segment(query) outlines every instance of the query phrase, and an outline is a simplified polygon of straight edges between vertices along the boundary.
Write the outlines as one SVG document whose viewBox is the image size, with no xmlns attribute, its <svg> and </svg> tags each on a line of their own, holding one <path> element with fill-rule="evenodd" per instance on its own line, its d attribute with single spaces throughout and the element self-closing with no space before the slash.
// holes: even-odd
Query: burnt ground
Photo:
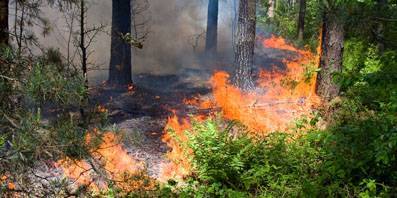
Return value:
<svg viewBox="0 0 397 198">
<path fill-rule="evenodd" d="M 206 82 L 210 78 L 210 73 L 192 69 L 184 70 L 184 74 L 178 75 L 161 75 L 141 74 L 134 79 L 134 87 L 133 91 L 128 92 L 126 88 L 120 88 L 101 86 L 94 88 L 91 92 L 91 102 L 95 105 L 103 105 L 108 109 L 110 124 L 114 124 L 123 133 L 127 150 L 137 159 L 145 162 L 150 176 L 157 178 L 160 170 L 160 165 L 166 162 L 165 155 L 168 149 L 166 145 L 161 140 L 167 119 L 172 114 L 172 110 L 186 114 L 190 114 L 190 109 L 184 105 L 183 100 L 189 98 L 199 95 L 206 95 L 210 93 L 210 89 Z"/>
<path fill-rule="evenodd" d="M 109 121 L 122 131 L 124 135 L 125 145 L 130 154 L 137 159 L 145 162 L 150 176 L 157 178 L 160 172 L 160 165 L 166 161 L 165 154 L 169 148 L 161 140 L 167 119 L 172 114 L 172 110 L 176 110 L 178 113 L 186 115 L 195 112 L 195 109 L 184 104 L 182 100 L 199 95 L 207 97 L 211 97 L 211 90 L 208 81 L 214 70 L 204 69 L 183 69 L 178 74 L 168 75 L 164 75 L 142 74 L 134 77 L 134 88 L 132 92 L 128 92 L 126 88 L 118 88 L 106 86 L 99 86 L 92 89 L 90 95 L 92 105 L 104 105 L 109 111 Z M 294 57 L 295 55 L 285 51 L 264 48 L 260 46 L 256 50 L 256 59 L 255 61 L 257 69 L 269 69 L 275 66 L 281 69 L 285 67 L 282 61 L 285 57 Z M 219 64 L 224 66 L 216 68 L 231 72 L 232 68 L 232 64 Z"/>
</svg>

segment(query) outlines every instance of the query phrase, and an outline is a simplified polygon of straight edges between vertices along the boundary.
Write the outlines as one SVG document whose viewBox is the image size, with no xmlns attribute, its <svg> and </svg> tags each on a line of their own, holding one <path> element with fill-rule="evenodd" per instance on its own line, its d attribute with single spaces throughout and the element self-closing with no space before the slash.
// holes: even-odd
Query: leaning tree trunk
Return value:
<svg viewBox="0 0 397 198">
<path fill-rule="evenodd" d="M 0 45 L 3 44 L 7 45 L 8 43 L 9 38 L 8 25 L 8 15 L 9 11 L 8 10 L 9 0 L 0 0 Z"/>
<path fill-rule="evenodd" d="M 256 24 L 256 0 L 240 0 L 239 5 L 239 9 L 237 29 L 237 34 L 235 52 L 235 60 L 234 62 L 235 70 L 233 78 L 233 83 L 238 87 L 243 90 L 248 90 L 254 88 L 254 84 L 252 74 L 253 70 L 254 58 L 255 38 Z"/>
<path fill-rule="evenodd" d="M 340 87 L 333 81 L 333 76 L 335 72 L 341 72 L 342 68 L 344 37 L 344 31 L 343 22 L 339 20 L 335 14 L 325 14 L 323 19 L 322 36 L 322 49 L 320 63 L 320 67 L 321 69 L 317 77 L 317 94 L 321 96 L 324 100 L 330 100 L 335 97 L 339 95 Z"/>
<path fill-rule="evenodd" d="M 212 54 L 212 55 L 216 53 L 217 49 L 217 41 L 218 21 L 218 16 L 219 4 L 218 0 L 209 0 L 208 9 L 207 29 L 206 36 L 206 51 L 209 55 Z"/>
<path fill-rule="evenodd" d="M 132 75 L 131 67 L 132 63 L 131 58 L 131 48 L 129 44 L 122 37 L 127 34 L 131 34 L 131 7 L 130 0 L 112 0 L 112 17 L 111 40 L 111 53 L 109 73 L 109 84 L 126 85 L 132 83 L 131 77 Z"/>
<path fill-rule="evenodd" d="M 306 0 L 300 0 L 299 6 L 299 10 L 298 25 L 298 40 L 303 41 L 304 37 L 304 28 L 305 22 L 306 6 Z"/>
</svg>

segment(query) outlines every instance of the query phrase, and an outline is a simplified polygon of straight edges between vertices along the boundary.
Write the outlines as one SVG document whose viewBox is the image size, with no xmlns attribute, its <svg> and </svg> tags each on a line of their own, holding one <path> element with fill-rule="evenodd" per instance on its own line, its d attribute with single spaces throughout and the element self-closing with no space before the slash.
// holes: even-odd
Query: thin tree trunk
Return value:
<svg viewBox="0 0 397 198">
<path fill-rule="evenodd" d="M 85 81 L 85 85 L 88 89 L 88 85 L 87 66 L 87 48 L 85 42 L 85 35 L 86 37 L 85 30 L 85 12 L 86 14 L 85 0 L 81 0 L 80 5 L 80 47 L 82 54 L 82 59 L 81 65 L 82 63 L 82 68 L 83 76 Z"/>
<path fill-rule="evenodd" d="M 298 40 L 303 41 L 304 37 L 304 30 L 305 22 L 306 6 L 306 0 L 300 0 L 299 6 L 299 10 L 298 25 Z"/>
<path fill-rule="evenodd" d="M 111 55 L 109 73 L 109 84 L 126 85 L 132 83 L 131 77 L 132 75 L 131 66 L 132 68 L 131 51 L 131 46 L 127 42 L 122 39 L 122 36 L 131 33 L 131 7 L 130 0 L 112 0 L 112 17 L 111 40 Z"/>
<path fill-rule="evenodd" d="M 275 14 L 274 15 L 275 9 L 276 0 L 269 0 L 268 3 L 269 1 L 268 16 L 269 18 L 273 18 Z"/>
<path fill-rule="evenodd" d="M 239 12 L 237 28 L 237 35 L 235 51 L 235 62 L 234 60 L 235 72 L 233 78 L 233 83 L 238 87 L 243 90 L 249 90 L 254 88 L 254 84 L 252 74 L 253 70 L 254 58 L 255 38 L 256 28 L 256 0 L 240 0 L 239 7 Z"/>
<path fill-rule="evenodd" d="M 324 15 L 322 31 L 322 50 L 320 64 L 321 70 L 317 77 L 317 94 L 321 96 L 324 100 L 330 100 L 339 95 L 340 88 L 333 80 L 333 74 L 342 70 L 343 51 L 344 37 L 344 31 L 343 22 L 339 21 L 336 15 L 328 13 Z"/>
<path fill-rule="evenodd" d="M 207 29 L 206 36 L 206 51 L 209 55 L 213 55 L 216 53 L 217 49 L 217 42 L 218 20 L 218 16 L 219 4 L 218 0 L 209 0 L 208 9 Z"/>
<path fill-rule="evenodd" d="M 9 0 L 0 0 L 0 45 L 8 45 L 9 36 L 8 23 L 8 19 L 9 9 L 8 11 Z"/>
</svg>

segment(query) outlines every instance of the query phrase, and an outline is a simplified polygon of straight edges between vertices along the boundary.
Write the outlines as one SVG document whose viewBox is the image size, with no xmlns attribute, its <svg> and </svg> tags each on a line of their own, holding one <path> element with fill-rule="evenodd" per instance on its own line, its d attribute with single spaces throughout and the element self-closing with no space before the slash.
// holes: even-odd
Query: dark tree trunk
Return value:
<svg viewBox="0 0 397 198">
<path fill-rule="evenodd" d="M 0 0 L 0 45 L 3 44 L 8 45 L 9 36 L 8 23 L 8 16 L 9 12 L 8 10 L 9 0 Z"/>
<path fill-rule="evenodd" d="M 112 0 L 112 17 L 111 40 L 111 53 L 109 73 L 109 84 L 126 85 L 132 83 L 131 77 L 132 75 L 131 67 L 132 63 L 131 58 L 131 47 L 127 42 L 122 39 L 123 35 L 130 34 L 131 32 L 131 7 L 130 0 Z"/>
<path fill-rule="evenodd" d="M 218 27 L 218 16 L 219 4 L 218 0 L 209 0 L 208 9 L 207 29 L 206 36 L 206 52 L 213 55 L 216 53 L 217 49 L 217 39 L 218 33 L 217 35 Z"/>
<path fill-rule="evenodd" d="M 244 90 L 254 89 L 254 84 L 252 74 L 253 70 L 254 58 L 255 40 L 256 22 L 256 0 L 240 0 L 239 4 L 239 8 L 237 30 L 237 34 L 235 52 L 235 62 L 234 60 L 235 72 L 233 78 L 233 83 L 238 87 Z"/>
<path fill-rule="evenodd" d="M 80 5 L 80 47 L 82 54 L 82 68 L 83 76 L 85 80 L 85 85 L 88 89 L 88 84 L 87 67 L 87 47 L 85 43 L 85 35 L 86 37 L 85 30 L 85 12 L 86 14 L 85 0 L 81 0 Z"/>
<path fill-rule="evenodd" d="M 304 37 L 304 28 L 305 22 L 306 6 L 306 0 L 300 0 L 299 6 L 299 10 L 298 25 L 298 40 L 303 41 Z"/>
<path fill-rule="evenodd" d="M 342 71 L 342 65 L 344 38 L 344 31 L 343 22 L 339 20 L 336 14 L 328 14 L 330 13 L 324 15 L 323 21 L 322 34 L 322 49 L 320 62 L 320 66 L 321 70 L 317 77 L 317 94 L 321 96 L 324 100 L 330 100 L 339 95 L 340 90 L 338 85 L 333 81 L 333 73 Z"/>
<path fill-rule="evenodd" d="M 379 51 L 382 52 L 384 51 L 385 47 L 385 37 L 384 39 L 385 25 L 386 27 L 385 21 L 383 21 L 379 20 L 377 25 L 376 28 L 375 33 L 375 37 Z M 384 13 L 386 13 L 387 0 L 377 0 L 377 14 L 380 18 L 384 18 Z"/>
<path fill-rule="evenodd" d="M 85 42 L 85 35 L 86 37 L 85 28 L 85 12 L 86 14 L 85 0 L 81 0 L 80 5 L 80 47 L 82 55 L 81 59 L 82 69 L 85 85 L 85 86 L 88 90 L 88 85 L 87 66 L 87 48 Z M 84 108 L 80 108 L 80 114 L 82 118 L 85 118 L 85 113 Z"/>
</svg>

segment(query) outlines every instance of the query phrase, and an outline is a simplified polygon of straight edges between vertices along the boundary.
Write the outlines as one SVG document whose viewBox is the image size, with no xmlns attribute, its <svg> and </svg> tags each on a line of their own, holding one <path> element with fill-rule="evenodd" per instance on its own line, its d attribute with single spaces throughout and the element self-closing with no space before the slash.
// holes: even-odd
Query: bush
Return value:
<svg viewBox="0 0 397 198">
<path fill-rule="evenodd" d="M 52 64 L 53 63 L 48 63 L 44 60 L 39 60 L 38 62 L 33 64 L 32 68 L 27 77 L 26 87 L 24 89 L 27 95 L 37 103 L 50 102 L 57 104 L 66 106 L 75 105 L 80 105 L 84 100 L 87 96 L 87 91 L 84 84 L 84 79 L 79 75 L 74 75 L 69 71 L 60 72 L 57 66 Z"/>
<path fill-rule="evenodd" d="M 319 139 L 318 134 L 312 133 L 308 134 L 304 140 L 300 138 L 293 140 L 293 136 L 283 133 L 274 133 L 265 140 L 254 140 L 247 136 L 244 128 L 239 128 L 239 132 L 233 131 L 237 128 L 230 126 L 225 128 L 219 127 L 226 125 L 217 119 L 215 120 L 209 120 L 203 123 L 194 123 L 189 135 L 189 141 L 185 144 L 186 148 L 190 149 L 194 152 L 189 156 L 194 170 L 192 175 L 188 181 L 189 187 L 183 188 L 181 194 L 184 195 L 227 197 L 268 196 L 298 196 L 315 194 L 314 181 L 320 161 L 321 148 L 317 148 L 314 143 Z"/>
<path fill-rule="evenodd" d="M 211 119 L 201 123 L 195 122 L 191 130 L 186 132 L 189 138 L 188 142 L 181 142 L 186 149 L 192 150 L 191 154 L 187 155 L 193 167 L 193 174 L 186 180 L 187 185 L 178 189 L 179 196 L 186 197 L 194 196 L 199 197 L 251 197 L 255 196 L 270 197 L 286 196 L 291 197 L 316 197 L 355 196 L 360 197 L 387 196 L 395 193 L 397 168 L 396 160 L 397 146 L 396 119 L 387 116 L 383 113 L 378 114 L 367 110 L 360 102 L 346 99 L 342 101 L 333 116 L 334 121 L 326 130 L 310 129 L 302 127 L 302 122 L 298 126 L 306 132 L 296 132 L 300 135 L 277 132 L 263 140 L 252 139 L 246 135 L 244 128 L 236 127 L 222 127 L 226 124 L 220 119 Z M 316 120 L 306 120 L 303 125 L 308 124 L 315 125 Z"/>
<path fill-rule="evenodd" d="M 39 190 L 51 194 L 50 184 L 37 182 L 32 174 L 36 167 L 38 162 L 55 161 L 62 156 L 68 156 L 78 159 L 88 155 L 88 145 L 84 141 L 86 130 L 81 123 L 70 115 L 68 109 L 79 107 L 86 96 L 86 89 L 81 78 L 72 71 L 65 68 L 56 58 L 57 54 L 52 52 L 41 57 L 32 57 L 18 56 L 9 48 L 2 48 L 0 52 L 0 60 L 2 67 L 0 81 L 0 95 L 1 99 L 0 122 L 0 177 L 6 177 L 8 181 L 15 182 L 21 192 L 32 192 Z M 48 116 L 43 119 L 42 115 L 50 110 L 48 103 L 60 108 L 57 117 L 48 120 Z M 3 186 L 4 182 L 0 180 L 0 194 L 13 190 Z"/>
</svg>

